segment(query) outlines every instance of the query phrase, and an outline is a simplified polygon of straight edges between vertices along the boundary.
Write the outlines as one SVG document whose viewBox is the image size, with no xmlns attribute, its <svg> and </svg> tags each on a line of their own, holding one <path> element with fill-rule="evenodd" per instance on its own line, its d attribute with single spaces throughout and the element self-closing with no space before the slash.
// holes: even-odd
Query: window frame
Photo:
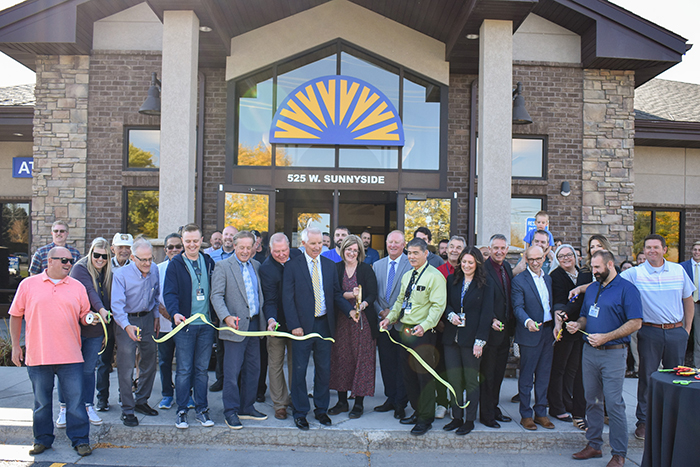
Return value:
<svg viewBox="0 0 700 467">
<path fill-rule="evenodd" d="M 160 170 L 160 166 L 153 168 L 147 168 L 129 167 L 129 132 L 132 130 L 161 130 L 160 126 L 156 125 L 125 125 L 123 128 L 123 158 L 122 156 L 123 162 L 122 170 L 131 172 L 136 171 L 156 172 Z"/>
<path fill-rule="evenodd" d="M 686 209 L 678 207 L 640 206 L 634 206 L 633 213 L 640 212 L 650 212 L 650 234 L 656 234 L 656 212 L 675 212 L 679 213 L 679 225 L 678 248 L 678 262 L 686 261 L 685 240 L 686 216 Z M 634 251 L 634 239 L 632 245 L 632 253 L 635 259 L 638 253 Z"/>
<path fill-rule="evenodd" d="M 541 169 L 542 177 L 536 177 L 516 176 L 512 174 L 512 153 L 511 156 L 511 180 L 548 180 L 548 135 L 526 135 L 514 134 L 511 139 L 513 145 L 513 140 L 517 139 L 542 140 L 542 162 Z"/>
<path fill-rule="evenodd" d="M 122 186 L 122 215 L 121 228 L 120 233 L 128 233 L 128 216 L 129 208 L 128 201 L 128 197 L 129 191 L 154 191 L 159 192 L 159 187 L 129 186 Z M 153 238 L 157 238 L 157 235 Z"/>
</svg>

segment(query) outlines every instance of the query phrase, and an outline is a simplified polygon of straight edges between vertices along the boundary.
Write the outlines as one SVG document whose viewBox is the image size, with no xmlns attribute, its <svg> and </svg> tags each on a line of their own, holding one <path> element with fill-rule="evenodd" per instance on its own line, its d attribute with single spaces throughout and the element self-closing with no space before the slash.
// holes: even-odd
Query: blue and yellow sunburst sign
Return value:
<svg viewBox="0 0 700 467">
<path fill-rule="evenodd" d="M 388 98 L 374 86 L 364 81 L 352 77 L 340 75 L 332 75 L 311 80 L 297 88 L 283 101 L 273 119 L 270 134 L 270 142 L 282 144 L 343 145 L 382 146 L 404 146 L 404 131 L 396 109 Z"/>
</svg>

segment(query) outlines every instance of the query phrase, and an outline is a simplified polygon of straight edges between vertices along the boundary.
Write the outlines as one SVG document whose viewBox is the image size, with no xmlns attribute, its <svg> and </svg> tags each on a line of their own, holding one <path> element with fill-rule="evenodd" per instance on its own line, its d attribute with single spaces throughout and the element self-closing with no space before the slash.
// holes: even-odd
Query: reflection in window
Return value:
<svg viewBox="0 0 700 467">
<path fill-rule="evenodd" d="M 511 224 L 510 245 L 517 247 L 524 248 L 525 246 L 523 239 L 527 233 L 527 218 L 534 218 L 536 213 L 542 209 L 542 199 L 538 198 L 511 198 Z"/>
<path fill-rule="evenodd" d="M 339 166 L 346 168 L 371 168 L 398 169 L 398 149 L 393 147 L 341 147 L 340 154 Z"/>
<path fill-rule="evenodd" d="M 127 136 L 128 151 L 127 158 L 127 167 L 131 169 L 146 169 L 159 167 L 160 149 L 160 129 L 127 129 Z"/>
<path fill-rule="evenodd" d="M 544 143 L 544 139 L 540 138 L 513 138 L 512 143 L 512 177 L 543 178 Z"/>
<path fill-rule="evenodd" d="M 403 123 L 405 139 L 402 156 L 402 169 L 438 170 L 440 161 L 440 88 L 419 79 L 406 75 L 403 84 L 404 101 L 403 112 Z"/>
<path fill-rule="evenodd" d="M 340 74 L 357 78 L 372 84 L 384 94 L 392 103 L 398 112 L 399 106 L 399 70 L 392 67 L 385 69 L 386 65 L 379 66 L 379 62 L 367 55 L 354 51 L 352 56 L 344 50 L 341 54 L 341 72 Z M 353 55 L 361 55 L 361 59 Z"/>
<path fill-rule="evenodd" d="M 423 226 L 427 227 L 431 232 L 433 239 L 450 238 L 451 216 L 451 198 L 444 199 L 430 198 L 423 201 L 405 200 L 404 231 L 411 235 L 418 227 Z"/>
<path fill-rule="evenodd" d="M 321 50 L 284 64 L 280 65 L 278 69 L 277 88 L 277 106 L 281 105 L 285 98 L 294 90 L 299 86 L 312 79 L 324 76 L 336 74 L 336 51 L 335 47 L 328 47 Z M 272 117 L 271 115 L 268 124 L 268 132 Z"/>
<path fill-rule="evenodd" d="M 235 226 L 239 231 L 244 230 L 257 230 L 261 232 L 268 232 L 269 220 L 269 195 L 262 194 L 226 193 L 225 198 L 225 213 L 224 224 Z"/>
<path fill-rule="evenodd" d="M 635 256 L 644 249 L 644 238 L 651 233 L 662 235 L 667 243 L 668 250 L 665 256 L 668 261 L 677 262 L 680 260 L 680 245 L 681 215 L 680 211 L 635 210 L 635 218 L 633 240 L 634 238 L 633 252 Z"/>
<path fill-rule="evenodd" d="M 127 190 L 127 204 L 126 208 L 127 216 L 127 232 L 135 236 L 142 235 L 149 238 L 158 238 L 158 232 L 159 190 Z"/>
<path fill-rule="evenodd" d="M 332 147 L 328 147 L 301 145 L 276 145 L 276 162 L 278 166 L 307 167 L 334 167 L 335 163 L 335 149 Z"/>
<path fill-rule="evenodd" d="M 271 148 L 269 142 L 269 130 L 273 115 L 272 106 L 272 94 L 273 88 L 271 72 L 262 73 L 237 83 L 237 93 L 239 97 L 238 120 L 239 124 L 238 141 L 238 165 L 271 166 Z"/>
</svg>

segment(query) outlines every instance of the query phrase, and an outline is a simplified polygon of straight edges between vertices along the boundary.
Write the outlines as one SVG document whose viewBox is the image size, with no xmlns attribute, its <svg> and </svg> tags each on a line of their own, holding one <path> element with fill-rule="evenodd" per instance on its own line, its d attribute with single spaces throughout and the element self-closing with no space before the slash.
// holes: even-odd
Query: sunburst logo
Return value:
<svg viewBox="0 0 700 467">
<path fill-rule="evenodd" d="M 342 145 L 383 146 L 404 146 L 403 127 L 395 108 L 389 99 L 374 86 L 366 82 L 352 77 L 340 75 L 333 75 L 313 79 L 300 86 L 287 96 L 278 109 L 273 120 L 270 135 L 270 142 L 283 144 Z"/>
</svg>

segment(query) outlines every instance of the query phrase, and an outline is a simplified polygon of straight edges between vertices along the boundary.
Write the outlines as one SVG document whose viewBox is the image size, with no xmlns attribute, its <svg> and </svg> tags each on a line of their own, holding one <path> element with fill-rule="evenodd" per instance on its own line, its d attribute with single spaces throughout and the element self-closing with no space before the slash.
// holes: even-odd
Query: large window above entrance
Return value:
<svg viewBox="0 0 700 467">
<path fill-rule="evenodd" d="M 236 119 L 228 123 L 233 126 L 233 144 L 229 145 L 236 166 L 269 166 L 323 168 L 439 171 L 441 163 L 441 146 L 442 108 L 446 100 L 446 87 L 416 75 L 398 65 L 390 63 L 340 41 L 335 42 L 279 63 L 237 81 L 230 88 L 229 103 L 235 110 L 231 115 Z M 298 144 L 276 144 L 270 142 L 270 131 L 274 116 L 287 97 L 300 86 L 312 80 L 331 75 L 348 76 L 368 83 L 377 88 L 395 108 L 404 127 L 405 139 L 403 147 Z"/>
</svg>

